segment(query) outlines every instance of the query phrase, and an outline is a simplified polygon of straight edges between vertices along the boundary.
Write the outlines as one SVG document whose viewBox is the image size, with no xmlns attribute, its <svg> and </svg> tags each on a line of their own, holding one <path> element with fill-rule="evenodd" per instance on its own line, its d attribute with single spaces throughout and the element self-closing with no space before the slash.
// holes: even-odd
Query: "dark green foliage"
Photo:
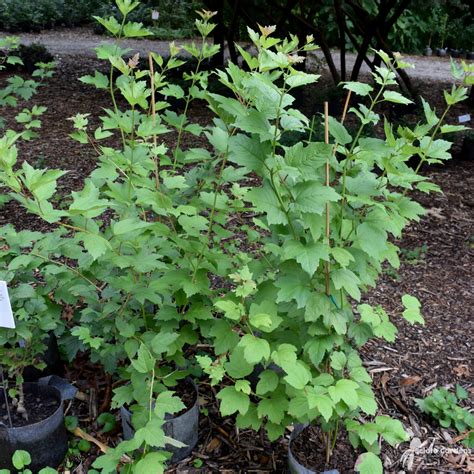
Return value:
<svg viewBox="0 0 474 474">
<path fill-rule="evenodd" d="M 23 63 L 23 67 L 27 72 L 31 74 L 37 68 L 36 64 L 41 63 L 47 63 L 52 62 L 54 58 L 47 48 L 43 44 L 39 43 L 32 43 L 28 45 L 20 44 L 17 54 L 21 59 Z"/>
<path fill-rule="evenodd" d="M 0 28 L 12 31 L 38 31 L 45 28 L 50 28 L 56 26 L 72 26 L 92 21 L 92 14 L 104 3 L 109 3 L 102 0 L 20 0 L 0 0 Z"/>
</svg>

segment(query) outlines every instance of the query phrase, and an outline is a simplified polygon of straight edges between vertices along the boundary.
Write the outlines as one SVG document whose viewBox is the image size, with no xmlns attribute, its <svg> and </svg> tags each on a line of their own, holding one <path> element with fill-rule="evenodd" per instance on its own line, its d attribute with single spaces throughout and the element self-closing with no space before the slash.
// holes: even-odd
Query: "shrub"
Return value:
<svg viewBox="0 0 474 474">
<path fill-rule="evenodd" d="M 12 31 L 38 31 L 42 29 L 66 25 L 70 26 L 82 24 L 92 21 L 92 16 L 104 3 L 111 4 L 106 0 L 24 0 L 20 1 L 14 0 L 0 0 L 0 28 Z"/>
<path fill-rule="evenodd" d="M 168 81 L 168 72 L 182 65 L 176 46 L 171 42 L 169 59 L 150 52 L 148 70 L 139 70 L 139 56 L 124 59 L 127 51 L 105 42 L 98 49 L 98 56 L 111 63 L 108 76 L 97 71 L 81 80 L 111 94 L 111 105 L 101 118 L 101 126 L 91 131 L 87 111 L 72 116 L 74 140 L 94 146 L 98 163 L 81 190 L 59 199 L 55 189 L 62 172 L 16 165 L 16 144 L 6 143 L 0 156 L 0 181 L 25 209 L 55 227 L 39 257 L 34 252 L 24 256 L 25 264 L 35 265 L 38 257 L 52 265 L 37 276 L 46 279 L 65 269 L 71 273 L 50 296 L 57 304 L 68 304 L 74 309 L 71 334 L 78 342 L 74 350 L 88 350 L 93 361 L 100 362 L 121 382 L 114 391 L 113 406 L 129 405 L 136 435 L 95 461 L 95 468 L 114 473 L 124 454 L 134 454 L 127 470 L 135 472 L 162 472 L 167 461 L 163 446 L 172 442 L 161 429 L 165 414 L 179 411 L 183 404 L 171 391 L 181 378 L 205 372 L 218 388 L 222 415 L 237 415 L 238 427 L 265 428 L 270 438 L 275 440 L 291 422 L 312 422 L 322 426 L 329 456 L 339 428 L 344 424 L 354 444 L 368 451 L 358 468 L 362 472 L 380 473 L 379 436 L 393 445 L 407 438 L 400 422 L 378 415 L 370 380 L 357 350 L 375 336 L 394 341 L 397 330 L 382 307 L 361 303 L 362 295 L 375 284 L 385 262 L 398 267 L 398 249 L 388 237 L 399 237 L 406 226 L 423 214 L 423 209 L 406 194 L 413 189 L 429 193 L 440 189 L 418 173 L 422 164 L 441 163 L 449 158 L 450 144 L 437 136 L 464 128 L 441 124 L 448 109 L 466 97 L 466 88 L 460 84 L 445 94 L 447 108 L 441 118 L 424 102 L 425 121 L 412 129 L 400 126 L 396 131 L 385 121 L 385 138 L 363 137 L 366 126 L 380 122 L 376 107 L 385 102 L 404 104 L 411 102 L 391 88 L 396 84 L 393 68 L 405 65 L 379 52 L 384 64 L 374 75 L 375 85 L 349 82 L 345 89 L 370 101 L 350 108 L 361 124 L 352 136 L 338 119 L 329 116 L 325 127 L 332 140 L 314 141 L 311 135 L 294 145 L 284 145 L 286 134 L 307 133 L 311 120 L 293 107 L 293 90 L 318 81 L 318 76 L 297 70 L 301 52 L 315 49 L 310 36 L 301 46 L 295 36 L 283 41 L 272 36 L 273 27 L 262 27 L 260 33 L 248 30 L 258 55 L 241 50 L 247 69 L 232 64 L 215 73 L 229 95 L 208 92 L 209 73 L 199 67 L 219 50 L 205 39 L 213 31 L 212 13 L 203 11 L 196 25 L 202 41 L 182 46 L 196 61 L 196 70 L 185 74 L 185 87 Z M 127 20 L 137 5 L 130 0 L 117 0 L 121 21 L 112 16 L 97 19 L 114 38 L 147 36 L 151 33 L 141 23 Z M 205 101 L 215 117 L 206 128 L 190 121 L 187 114 L 195 100 Z M 403 316 L 411 323 L 423 323 L 418 299 L 405 294 Z M 208 140 L 206 148 L 184 147 L 186 133 Z M 160 136 L 175 130 L 174 146 L 169 150 Z M 168 97 L 182 102 L 182 114 L 169 109 Z M 420 159 L 416 171 L 405 163 L 415 154 Z M 108 147 L 102 141 L 115 135 L 120 144 Z M 156 91 L 165 99 L 156 102 Z"/>
<path fill-rule="evenodd" d="M 6 370 L 8 377 L 8 393 L 14 402 L 17 411 L 27 418 L 22 387 L 24 368 L 31 366 L 39 369 L 44 368 L 45 364 L 43 356 L 46 348 L 46 342 L 51 332 L 62 334 L 64 330 L 64 325 L 61 320 L 61 307 L 50 299 L 49 294 L 58 286 L 61 276 L 43 261 L 25 257 L 24 252 L 34 256 L 36 251 L 51 242 L 49 234 L 28 231 L 16 232 L 11 225 L 0 228 L 0 280 L 7 282 L 10 288 L 9 294 L 16 318 L 16 329 L 0 329 L 0 359 L 2 363 L 0 370 Z M 40 117 L 47 108 L 35 105 L 30 109 L 24 109 L 15 117 L 21 131 L 7 130 L 0 139 L 0 160 L 2 168 L 16 161 L 15 144 L 20 140 L 29 140 L 36 136 L 35 130 L 41 126 Z M 8 78 L 7 85 L 0 92 L 0 106 L 16 107 L 19 99 L 29 100 L 41 84 L 34 79 L 23 80 L 19 75 Z M 0 47 L 5 55 L 0 69 L 4 67 L 3 63 L 11 65 L 21 64 L 21 58 L 10 54 L 18 48 L 17 39 L 8 37 L 1 40 Z M 10 189 L 19 191 L 23 183 L 12 173 L 3 176 L 2 183 L 8 182 Z M 52 64 L 42 64 L 43 68 L 36 69 L 34 76 L 42 80 L 52 75 Z M 63 174 L 54 171 L 48 174 L 50 180 Z M 24 162 L 23 169 L 28 173 L 34 169 Z M 11 198 L 3 195 L 0 204 L 2 205 Z M 46 275 L 43 279 L 37 277 L 41 274 Z"/>
<path fill-rule="evenodd" d="M 46 46 L 40 43 L 32 43 L 28 45 L 21 44 L 18 49 L 18 55 L 22 61 L 24 69 L 29 73 L 33 73 L 37 68 L 38 70 L 37 63 L 51 63 L 54 58 L 53 56 L 46 47 Z"/>
</svg>

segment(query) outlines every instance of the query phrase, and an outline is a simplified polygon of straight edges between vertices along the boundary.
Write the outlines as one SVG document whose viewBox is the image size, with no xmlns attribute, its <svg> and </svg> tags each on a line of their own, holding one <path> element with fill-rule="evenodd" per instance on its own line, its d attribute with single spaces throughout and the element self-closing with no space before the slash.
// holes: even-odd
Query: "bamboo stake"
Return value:
<svg viewBox="0 0 474 474">
<path fill-rule="evenodd" d="M 82 430 L 78 426 L 72 430 L 73 434 L 78 437 L 94 444 L 99 448 L 101 452 L 106 453 L 110 450 L 110 447 L 100 441 Z M 132 460 L 128 455 L 124 454 L 121 458 L 121 463 L 130 463 Z"/>
<path fill-rule="evenodd" d="M 150 75 L 151 81 L 151 92 L 152 122 L 154 128 L 156 125 L 156 110 L 155 91 L 154 68 L 152 53 L 150 52 L 148 56 L 149 60 Z M 155 176 L 156 186 L 157 190 L 160 186 L 159 181 L 159 165 L 157 156 L 154 157 L 155 165 Z M 157 146 L 157 137 L 155 133 L 153 135 L 153 144 L 156 149 Z"/>
<path fill-rule="evenodd" d="M 325 143 L 329 145 L 329 121 L 328 102 L 324 102 L 325 128 Z M 329 246 L 330 244 L 330 205 L 328 201 L 326 204 L 326 236 Z M 326 262 L 325 267 L 325 272 L 326 294 L 329 298 L 330 294 L 330 281 L 329 276 L 330 266 L 329 262 Z M 345 120 L 351 96 L 351 91 L 348 91 L 345 102 L 341 119 L 341 123 L 343 124 Z M 326 186 L 330 187 L 330 164 L 328 159 L 326 165 Z M 337 149 L 338 144 L 335 142 L 332 152 L 332 156 L 335 156 Z"/>
<path fill-rule="evenodd" d="M 351 94 L 352 91 L 349 90 L 347 95 L 343 110 L 343 113 L 341 119 L 341 123 L 343 124 L 345 120 L 348 108 L 349 102 L 350 102 Z"/>
<path fill-rule="evenodd" d="M 329 120 L 328 103 L 327 100 L 324 104 L 325 128 L 325 143 L 329 145 Z M 329 246 L 330 244 L 330 205 L 328 201 L 326 204 L 326 236 Z M 330 296 L 330 290 L 329 267 L 329 262 L 325 262 L 325 272 L 326 294 L 328 296 Z M 325 183 L 329 188 L 330 182 L 330 164 L 328 159 L 326 163 L 326 178 Z"/>
</svg>

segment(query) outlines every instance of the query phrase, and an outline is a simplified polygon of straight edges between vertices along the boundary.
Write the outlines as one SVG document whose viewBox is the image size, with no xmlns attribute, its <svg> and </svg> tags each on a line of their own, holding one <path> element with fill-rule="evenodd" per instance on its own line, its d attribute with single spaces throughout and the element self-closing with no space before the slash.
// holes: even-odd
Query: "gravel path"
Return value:
<svg viewBox="0 0 474 474">
<path fill-rule="evenodd" d="M 21 42 L 26 44 L 37 42 L 43 43 L 54 55 L 61 57 L 68 55 L 95 58 L 94 48 L 103 42 L 112 42 L 105 37 L 94 33 L 91 28 L 77 28 L 73 29 L 64 29 L 50 30 L 37 34 L 20 34 Z M 411 77 L 440 82 L 450 82 L 451 76 L 449 58 L 410 56 L 406 59 L 416 67 L 408 71 Z M 168 41 L 152 40 L 124 40 L 123 45 L 131 49 L 133 53 L 138 52 L 142 55 L 147 55 L 150 50 L 163 55 L 168 54 Z M 355 54 L 347 54 L 347 68 L 350 72 L 355 60 Z M 334 51 L 333 56 L 337 66 L 340 60 L 338 51 Z M 362 72 L 368 72 L 368 67 L 364 65 Z M 319 52 L 315 55 L 321 59 L 323 53 Z M 184 41 L 177 41 L 181 45 Z"/>
</svg>

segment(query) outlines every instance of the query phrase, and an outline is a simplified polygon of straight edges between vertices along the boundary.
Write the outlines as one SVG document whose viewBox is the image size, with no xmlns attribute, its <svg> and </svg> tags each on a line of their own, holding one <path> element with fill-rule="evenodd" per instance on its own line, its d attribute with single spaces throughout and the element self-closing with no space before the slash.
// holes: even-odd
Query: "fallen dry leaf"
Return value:
<svg viewBox="0 0 474 474">
<path fill-rule="evenodd" d="M 400 385 L 403 386 L 407 386 L 416 384 L 420 382 L 421 381 L 421 377 L 419 376 L 410 376 L 401 380 Z"/>
<path fill-rule="evenodd" d="M 466 364 L 462 364 L 453 368 L 453 372 L 459 377 L 461 378 L 465 376 L 468 377 L 471 373 L 469 366 L 465 365 Z"/>
</svg>

